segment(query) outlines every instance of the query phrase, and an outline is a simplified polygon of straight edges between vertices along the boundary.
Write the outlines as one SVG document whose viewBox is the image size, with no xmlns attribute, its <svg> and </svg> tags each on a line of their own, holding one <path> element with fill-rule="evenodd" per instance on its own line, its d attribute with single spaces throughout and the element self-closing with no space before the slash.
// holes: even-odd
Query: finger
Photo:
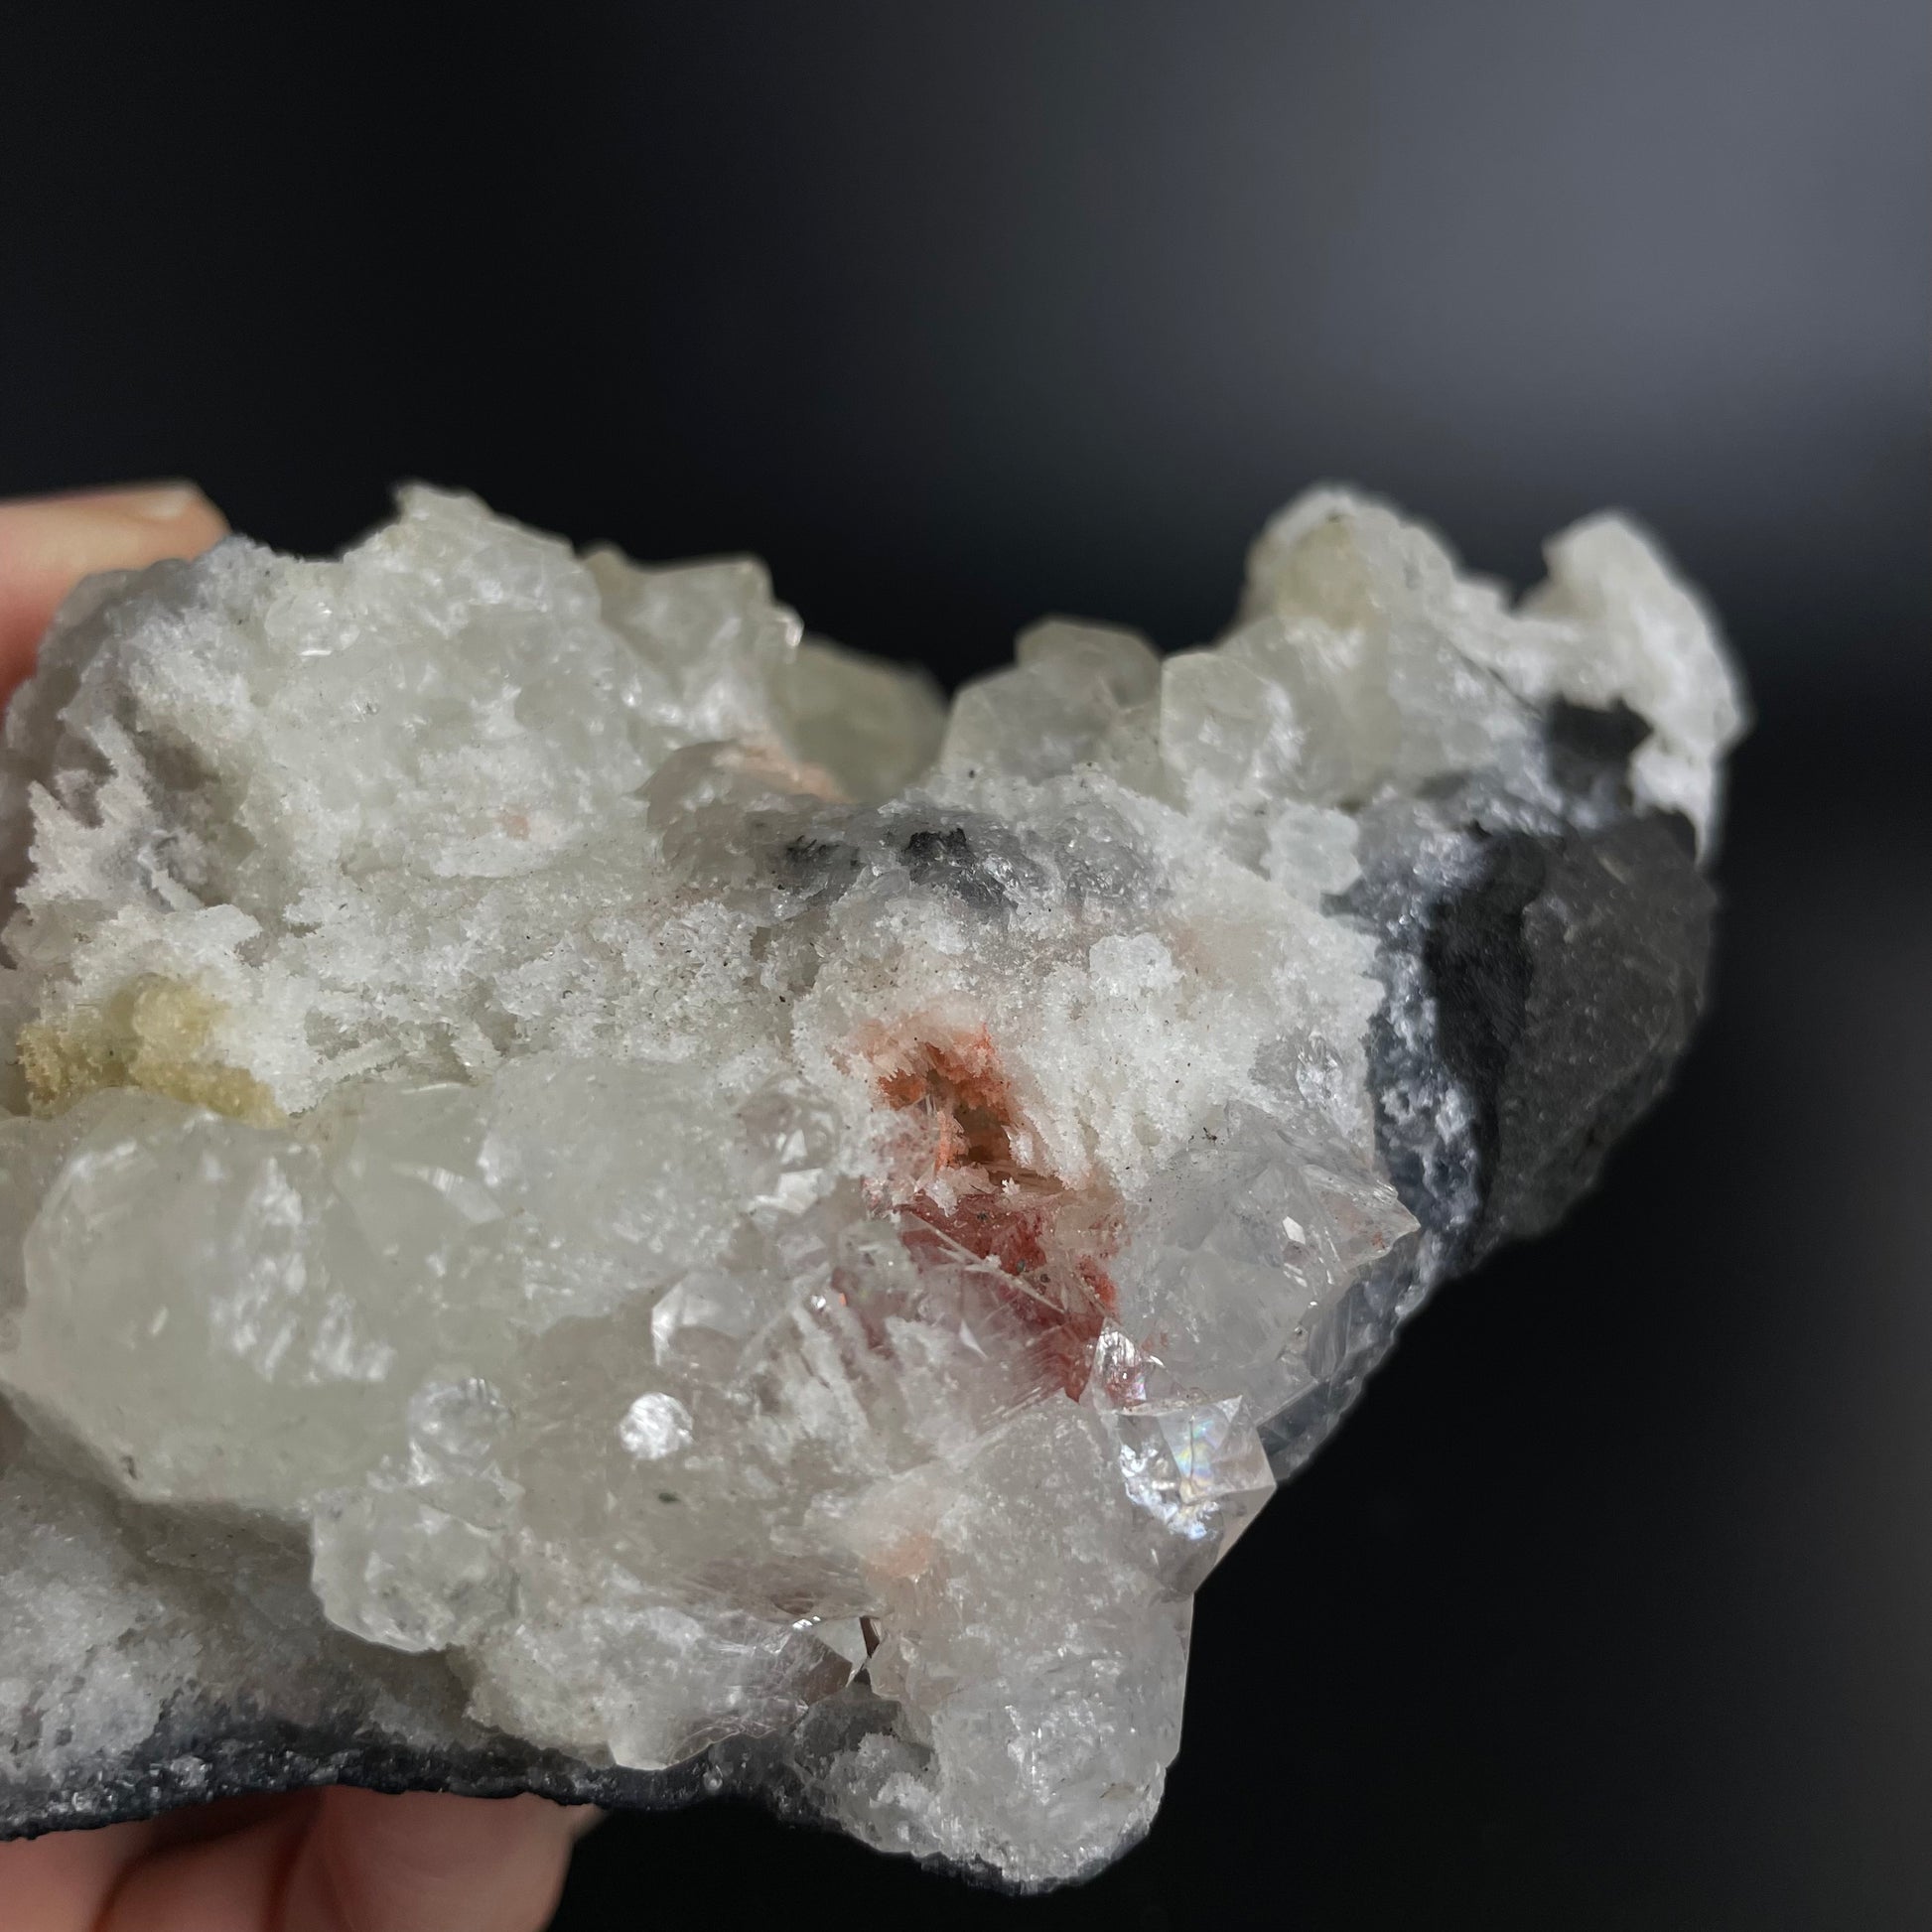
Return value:
<svg viewBox="0 0 1932 1932">
<path fill-rule="evenodd" d="M 314 1788 L 290 1792 L 262 1793 L 183 1806 L 155 1819 L 157 1835 L 153 1850 L 158 1852 L 218 1837 L 234 1835 L 297 1804 L 313 1809 L 316 1796 Z"/>
<path fill-rule="evenodd" d="M 60 1832 L 34 1841 L 0 1844 L 0 1926 L 11 1932 L 91 1932 L 102 1908 L 126 1868 L 149 1850 L 155 1839 L 156 1823 L 150 1821 L 86 1831 Z"/>
<path fill-rule="evenodd" d="M 299 1848 L 318 1813 L 317 1794 L 303 1792 L 240 1830 L 155 1852 L 126 1870 L 91 1932 L 270 1932 Z"/>
<path fill-rule="evenodd" d="M 197 555 L 227 533 L 227 523 L 193 484 L 172 483 L 0 502 L 0 696 L 11 689 L 31 668 L 40 637 L 65 596 L 82 577 L 97 571 L 138 567 L 166 558 Z"/>
<path fill-rule="evenodd" d="M 582 1816 L 532 1797 L 487 1801 L 427 1794 L 390 1797 L 341 1787 L 328 1793 L 291 1873 L 280 1932 L 539 1932 L 555 1911 L 572 1843 L 583 1827 Z"/>
</svg>

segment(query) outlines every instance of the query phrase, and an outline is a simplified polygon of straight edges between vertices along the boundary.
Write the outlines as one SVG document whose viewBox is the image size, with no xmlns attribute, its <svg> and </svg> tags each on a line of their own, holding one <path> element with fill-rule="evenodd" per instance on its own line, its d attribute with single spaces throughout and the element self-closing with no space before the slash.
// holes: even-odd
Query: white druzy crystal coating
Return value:
<svg viewBox="0 0 1932 1932">
<path fill-rule="evenodd" d="M 1237 626 L 1215 647 L 1163 658 L 1133 632 L 1054 619 L 946 710 L 924 677 L 802 636 L 750 561 L 647 570 L 527 531 L 463 496 L 409 488 L 397 519 L 334 562 L 295 561 L 233 538 L 200 561 L 89 583 L 68 606 L 7 721 L 0 805 L 24 847 L 0 985 L 10 1114 L 0 1128 L 0 1382 L 39 1437 L 139 1506 L 303 1536 L 328 1621 L 390 1652 L 448 1656 L 481 1722 L 592 1764 L 664 1767 L 727 1738 L 777 1734 L 842 1696 L 890 1714 L 815 1770 L 821 1806 L 870 1840 L 1038 1882 L 1092 1866 L 1146 1825 L 1178 1738 L 1190 1592 L 1272 1489 L 1260 1430 L 1348 1360 L 1344 1302 L 1415 1230 L 1378 1161 L 1363 1036 L 1382 998 L 1373 933 L 1334 903 L 1356 877 L 1359 811 L 1451 774 L 1495 770 L 1536 796 L 1542 704 L 1628 705 L 1650 731 L 1631 768 L 1639 798 L 1713 828 L 1717 759 L 1739 727 L 1738 693 L 1698 607 L 1628 525 L 1598 519 L 1552 545 L 1552 581 L 1519 611 L 1390 510 L 1336 490 L 1306 496 L 1261 537 Z"/>
</svg>

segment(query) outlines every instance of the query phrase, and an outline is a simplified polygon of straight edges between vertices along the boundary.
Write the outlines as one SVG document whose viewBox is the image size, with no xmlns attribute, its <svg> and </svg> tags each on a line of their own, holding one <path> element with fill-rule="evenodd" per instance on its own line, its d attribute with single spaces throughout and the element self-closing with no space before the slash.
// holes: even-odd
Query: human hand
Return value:
<svg viewBox="0 0 1932 1932">
<path fill-rule="evenodd" d="M 391 1797 L 345 1786 L 186 1809 L 152 1820 L 0 1845 L 0 1932 L 538 1932 L 554 1911 L 571 1846 L 598 1817 L 594 1811 L 564 1809 L 530 1796 L 492 1802 L 424 1792 Z"/>
<path fill-rule="evenodd" d="M 554 1909 L 572 1844 L 598 1817 L 528 1797 L 492 1802 L 422 1793 L 393 1797 L 341 1787 L 198 1807 L 148 1821 L 0 1845 L 0 1932 L 537 1932 Z M 0 700 L 28 674 L 45 625 L 69 590 L 85 574 L 197 554 L 227 532 L 221 514 L 190 484 L 167 484 L 0 504 Z"/>
</svg>

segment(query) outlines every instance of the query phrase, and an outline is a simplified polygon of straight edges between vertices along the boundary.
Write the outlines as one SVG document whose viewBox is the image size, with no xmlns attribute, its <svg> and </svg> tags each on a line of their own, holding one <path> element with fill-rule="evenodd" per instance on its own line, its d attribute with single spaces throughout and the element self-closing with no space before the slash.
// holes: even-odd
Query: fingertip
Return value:
<svg viewBox="0 0 1932 1932">
<path fill-rule="evenodd" d="M 196 555 L 229 532 L 227 521 L 196 483 L 179 480 L 162 481 L 0 500 L 0 554 L 13 564 L 79 564 L 91 569 L 126 568 L 167 557 Z"/>
<path fill-rule="evenodd" d="M 0 696 L 29 672 L 42 633 L 69 590 L 84 577 L 100 571 L 140 568 L 160 560 L 198 555 L 229 532 L 225 518 L 197 486 L 187 482 L 165 481 L 0 502 Z"/>
<path fill-rule="evenodd" d="M 191 526 L 204 532 L 211 521 L 217 535 L 226 532 L 225 520 L 195 483 L 186 481 L 170 480 L 81 493 L 81 500 L 99 505 L 103 511 L 151 524 L 180 527 Z"/>
</svg>

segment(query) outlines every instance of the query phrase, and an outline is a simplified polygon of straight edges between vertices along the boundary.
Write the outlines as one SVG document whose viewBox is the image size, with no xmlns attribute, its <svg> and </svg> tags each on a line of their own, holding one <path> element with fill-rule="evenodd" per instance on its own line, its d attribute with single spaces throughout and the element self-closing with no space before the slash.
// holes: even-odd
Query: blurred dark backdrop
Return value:
<svg viewBox="0 0 1932 1932">
<path fill-rule="evenodd" d="M 816 629 L 961 675 L 1005 657 L 1015 626 L 1047 609 L 1138 622 L 1170 647 L 1203 639 L 1227 615 L 1244 545 L 1269 510 L 1313 478 L 1360 480 L 1437 521 L 1478 566 L 1526 578 L 1542 534 L 1602 503 L 1636 509 L 1715 596 L 1757 689 L 1762 725 L 1736 769 L 1719 1006 L 1679 1089 L 1566 1231 L 1451 1290 L 1416 1325 L 1335 1446 L 1277 1502 L 1201 1597 L 1185 1749 L 1147 1845 L 1086 1890 L 1016 1905 L 736 1810 L 614 1823 L 584 1850 L 560 1927 L 629 1929 L 705 1895 L 722 1922 L 810 1903 L 921 1924 L 1693 1927 L 1932 1925 L 1932 900 L 1931 16 L 1921 0 L 812 0 L 665 7 L 554 1 L 538 8 L 9 8 L 0 31 L 0 492 L 191 474 L 251 533 L 290 548 L 333 548 L 378 516 L 394 478 L 462 483 L 523 519 L 654 557 L 756 549 Z"/>
</svg>

